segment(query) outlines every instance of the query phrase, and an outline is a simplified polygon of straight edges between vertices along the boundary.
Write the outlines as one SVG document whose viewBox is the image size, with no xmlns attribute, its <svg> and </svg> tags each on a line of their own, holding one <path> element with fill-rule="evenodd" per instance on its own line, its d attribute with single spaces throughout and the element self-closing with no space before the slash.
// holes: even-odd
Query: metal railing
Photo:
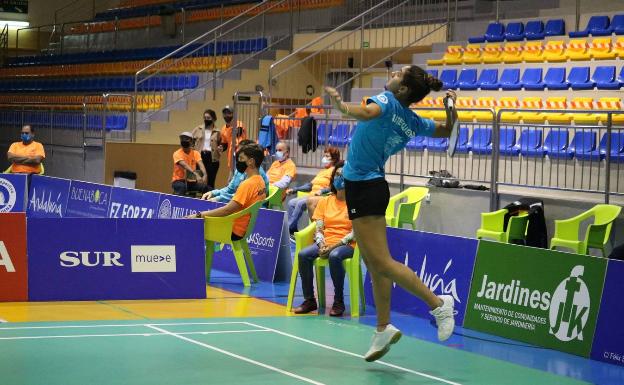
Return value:
<svg viewBox="0 0 624 385">
<path fill-rule="evenodd" d="M 385 0 L 378 2 L 354 17 L 303 45 L 290 54 L 271 65 L 269 72 L 269 94 L 272 99 L 278 99 L 284 104 L 296 104 L 298 100 L 309 99 L 320 94 L 322 84 L 328 84 L 341 87 L 351 84 L 358 79 L 358 86 L 362 87 L 362 76 L 375 70 L 389 73 L 393 66 L 392 57 L 409 62 L 412 58 L 400 58 L 411 47 L 447 27 L 451 22 L 451 4 L 455 0 Z M 310 88 L 305 84 L 316 85 L 315 92 L 309 92 Z M 342 92 L 348 99 L 350 92 Z M 447 39 L 445 34 L 442 40 Z"/>
</svg>

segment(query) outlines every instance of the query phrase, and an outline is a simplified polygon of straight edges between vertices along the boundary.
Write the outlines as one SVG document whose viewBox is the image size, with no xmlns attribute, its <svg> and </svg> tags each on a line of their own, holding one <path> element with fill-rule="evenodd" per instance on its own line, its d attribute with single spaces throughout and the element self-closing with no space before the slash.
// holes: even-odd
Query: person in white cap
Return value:
<svg viewBox="0 0 624 385">
<path fill-rule="evenodd" d="M 192 148 L 193 135 L 189 132 L 183 132 L 179 135 L 181 148 L 174 152 L 173 157 L 173 167 L 172 186 L 174 194 L 179 195 L 185 195 L 189 189 L 196 190 L 202 193 L 205 188 L 207 180 L 205 167 L 201 159 L 200 153 Z M 198 165 L 201 173 L 196 170 Z"/>
</svg>

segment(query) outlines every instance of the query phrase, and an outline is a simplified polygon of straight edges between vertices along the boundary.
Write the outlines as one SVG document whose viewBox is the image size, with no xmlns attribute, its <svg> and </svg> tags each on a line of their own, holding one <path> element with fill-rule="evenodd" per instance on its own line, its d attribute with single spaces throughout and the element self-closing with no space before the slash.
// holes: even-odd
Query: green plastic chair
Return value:
<svg viewBox="0 0 624 385">
<path fill-rule="evenodd" d="M 391 197 L 386 210 L 386 222 L 388 226 L 400 228 L 407 224 L 415 231 L 417 220 L 422 202 L 429 192 L 429 189 L 424 187 L 410 187 L 400 193 Z M 396 207 L 398 202 L 398 208 Z M 403 202 L 401 201 L 407 199 Z"/>
<path fill-rule="evenodd" d="M 266 207 L 270 209 L 283 210 L 283 199 L 284 191 L 276 186 L 270 185 L 269 188 L 269 194 L 265 200 Z"/>
<path fill-rule="evenodd" d="M 578 254 L 589 254 L 589 249 L 600 249 L 604 258 L 606 256 L 605 247 L 610 237 L 612 225 L 614 221 L 619 215 L 621 211 L 621 206 L 605 204 L 598 204 L 590 209 L 572 218 L 561 220 L 555 220 L 555 232 L 554 236 L 551 240 L 550 248 L 554 250 L 559 247 L 571 249 Z M 594 218 L 594 222 L 588 226 L 584 240 L 579 240 L 580 223 L 592 217 Z"/>
<path fill-rule="evenodd" d="M 342 263 L 349 281 L 350 301 L 351 317 L 359 317 L 361 311 L 365 311 L 365 303 L 363 282 L 359 248 L 356 247 L 352 258 L 346 259 Z M 293 302 L 298 274 L 298 256 L 300 251 L 304 248 L 313 244 L 316 227 L 316 223 L 312 223 L 304 229 L 294 234 L 296 242 L 295 256 L 294 257 L 287 303 L 288 312 L 292 310 Z M 329 260 L 318 258 L 314 261 L 317 292 L 319 304 L 319 308 L 325 307 L 325 267 L 329 266 Z"/>
<path fill-rule="evenodd" d="M 204 234 L 206 245 L 206 282 L 210 281 L 212 262 L 215 250 L 215 243 L 221 243 L 221 250 L 225 244 L 231 245 L 238 269 L 243 283 L 246 287 L 251 286 L 248 272 L 248 268 L 251 273 L 254 283 L 259 282 L 249 247 L 247 243 L 247 239 L 253 231 L 255 225 L 259 210 L 264 201 L 260 201 L 245 209 L 225 217 L 204 217 Z M 234 220 L 251 213 L 250 221 L 244 237 L 240 240 L 232 242 L 231 237 Z"/>
<path fill-rule="evenodd" d="M 486 238 L 505 243 L 509 243 L 512 241 L 521 241 L 525 244 L 526 235 L 526 231 L 528 223 L 528 213 L 522 213 L 516 216 L 510 216 L 506 231 L 503 231 L 504 225 L 504 218 L 508 211 L 507 209 L 501 209 L 493 212 L 481 213 L 481 226 L 477 231 L 475 236 L 479 239 Z"/>
<path fill-rule="evenodd" d="M 44 164 L 42 163 L 40 163 L 40 172 L 36 174 L 40 175 L 44 175 L 45 171 Z M 10 174 L 8 173 L 13 173 L 12 169 L 12 165 L 5 170 L 4 171 L 3 173 Z"/>
</svg>

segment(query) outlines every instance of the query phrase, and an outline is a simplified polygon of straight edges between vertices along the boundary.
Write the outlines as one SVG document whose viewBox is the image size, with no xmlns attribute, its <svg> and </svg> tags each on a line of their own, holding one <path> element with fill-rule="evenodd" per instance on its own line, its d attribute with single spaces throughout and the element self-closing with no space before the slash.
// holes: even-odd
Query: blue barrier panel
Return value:
<svg viewBox="0 0 624 385">
<path fill-rule="evenodd" d="M 26 197 L 27 199 L 26 191 L 27 187 L 26 186 L 27 176 L 23 174 L 0 174 L 0 213 L 17 212 L 22 212 L 26 211 Z"/>
<path fill-rule="evenodd" d="M 112 190 L 112 186 L 79 181 L 71 181 L 66 213 L 66 217 L 104 218 L 108 216 Z"/>
<path fill-rule="evenodd" d="M 456 316 L 456 323 L 462 326 L 466 308 L 478 241 L 473 239 L 430 233 L 392 228 L 388 228 L 387 236 L 391 255 L 397 261 L 410 267 L 433 292 L 438 295 L 451 295 L 455 300 L 455 309 L 459 312 Z M 428 306 L 394 283 L 392 292 L 391 310 L 430 319 Z M 365 297 L 368 304 L 374 305 L 370 274 L 367 274 L 365 281 Z"/>
<path fill-rule="evenodd" d="M 624 330 L 622 327 L 622 321 L 624 317 L 624 298 L 622 295 L 624 292 L 624 261 L 613 260 L 609 260 L 605 282 L 603 290 L 597 325 L 591 355 L 592 359 L 603 361 L 618 365 L 624 365 Z"/>
<path fill-rule="evenodd" d="M 29 298 L 33 301 L 74 300 L 143 299 L 206 298 L 203 226 L 200 221 L 178 221 L 151 219 L 68 218 L 60 219 L 28 219 L 28 232 Z"/>
<path fill-rule="evenodd" d="M 151 192 L 117 187 L 113 187 L 109 215 L 110 218 L 156 218 L 158 205 L 160 198 L 160 193 Z"/>
<path fill-rule="evenodd" d="M 33 175 L 30 183 L 28 201 L 27 216 L 30 218 L 57 218 L 64 217 L 67 204 L 69 190 L 71 181 L 66 179 L 57 178 L 37 175 Z"/>
</svg>

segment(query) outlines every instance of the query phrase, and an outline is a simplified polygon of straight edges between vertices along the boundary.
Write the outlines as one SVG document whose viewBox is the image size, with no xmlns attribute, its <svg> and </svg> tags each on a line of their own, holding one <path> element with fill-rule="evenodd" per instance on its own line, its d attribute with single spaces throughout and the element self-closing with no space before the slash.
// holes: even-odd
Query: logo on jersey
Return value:
<svg viewBox="0 0 624 385">
<path fill-rule="evenodd" d="M 377 96 L 377 98 L 381 103 L 386 104 L 388 103 L 388 99 L 385 95 L 381 94 Z"/>
</svg>

